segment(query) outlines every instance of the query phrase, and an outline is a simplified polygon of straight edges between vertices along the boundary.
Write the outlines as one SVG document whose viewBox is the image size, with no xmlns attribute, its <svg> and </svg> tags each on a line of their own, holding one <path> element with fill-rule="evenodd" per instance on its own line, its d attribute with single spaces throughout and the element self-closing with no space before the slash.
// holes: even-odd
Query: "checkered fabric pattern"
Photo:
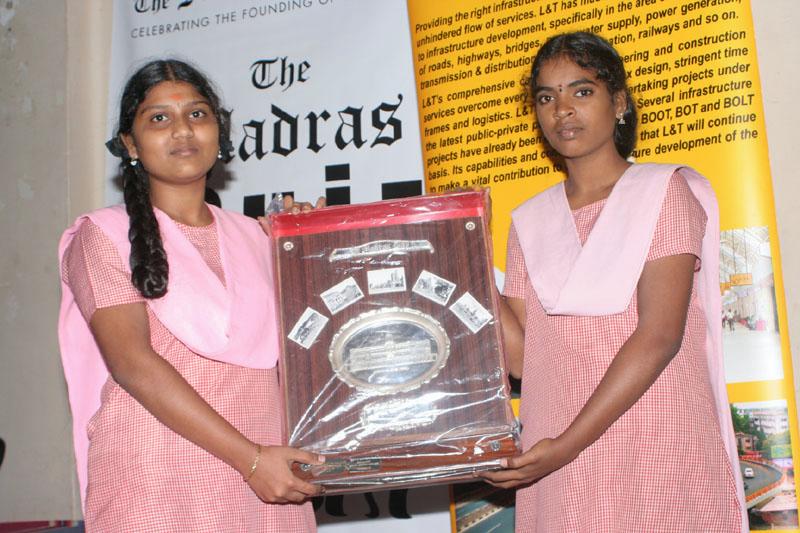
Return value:
<svg viewBox="0 0 800 533">
<path fill-rule="evenodd" d="M 705 317 L 693 290 L 683 343 L 679 352 L 645 395 L 572 463 L 517 492 L 516 531 L 545 533 L 612 532 L 736 532 L 741 530 L 733 474 L 721 438 L 708 375 L 705 350 Z M 598 384 L 616 353 L 636 328 L 638 318 L 635 294 L 624 313 L 595 317 L 546 315 L 528 278 L 516 231 L 513 227 L 510 233 L 504 295 L 525 300 L 527 316 L 520 416 L 523 427 L 522 441 L 525 450 L 543 438 L 558 436 L 573 421 Z M 677 254 L 692 254 L 699 257 L 707 217 L 682 176 L 676 173 L 671 179 L 648 255 L 648 261 Z M 573 211 L 576 228 L 584 244 L 606 200 Z M 598 266 L 597 283 L 603 283 L 602 266 Z"/>
<path fill-rule="evenodd" d="M 220 460 L 165 427 L 109 377 L 102 391 L 102 406 L 89 422 L 89 480 L 85 513 L 87 531 L 113 532 L 307 532 L 316 530 L 312 505 L 272 505 L 261 502 L 236 471 Z M 241 367 L 207 359 L 191 351 L 170 333 L 148 309 L 152 347 L 166 359 L 210 405 L 249 439 L 265 445 L 278 445 L 282 442 L 280 399 L 276 369 L 260 370 Z M 61 273 L 72 289 L 81 312 L 88 321 L 98 308 L 144 301 L 131 283 L 116 248 L 99 227 L 87 220 L 83 225 L 67 252 Z M 215 225 L 198 228 L 180 225 L 184 233 L 197 248 L 211 269 L 224 281 Z"/>
</svg>

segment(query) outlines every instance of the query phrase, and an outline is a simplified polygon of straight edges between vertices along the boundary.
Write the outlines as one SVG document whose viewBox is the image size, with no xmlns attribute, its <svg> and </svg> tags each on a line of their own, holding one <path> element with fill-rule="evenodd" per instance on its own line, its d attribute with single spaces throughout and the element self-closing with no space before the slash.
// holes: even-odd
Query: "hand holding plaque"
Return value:
<svg viewBox="0 0 800 533">
<path fill-rule="evenodd" d="M 276 247 L 276 271 L 281 317 L 281 377 L 285 400 L 285 421 L 289 444 L 327 456 L 326 464 L 301 468 L 300 474 L 334 493 L 471 479 L 472 472 L 499 467 L 499 459 L 518 453 L 518 431 L 510 407 L 493 276 L 483 192 L 469 192 L 319 209 L 297 215 L 273 215 L 272 226 Z"/>
</svg>

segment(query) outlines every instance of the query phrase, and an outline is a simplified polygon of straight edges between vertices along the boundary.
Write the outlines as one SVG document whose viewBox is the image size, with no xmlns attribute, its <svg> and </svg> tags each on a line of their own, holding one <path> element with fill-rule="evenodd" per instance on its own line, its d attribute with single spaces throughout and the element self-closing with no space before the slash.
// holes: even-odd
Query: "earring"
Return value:
<svg viewBox="0 0 800 533">
<path fill-rule="evenodd" d="M 616 115 L 616 117 L 618 121 L 618 125 L 622 125 L 626 124 L 626 121 L 624 119 L 624 115 L 621 113 L 620 113 Z"/>
<path fill-rule="evenodd" d="M 130 160 L 130 165 L 134 167 L 138 165 L 139 161 L 138 158 L 134 158 Z"/>
<path fill-rule="evenodd" d="M 223 155 L 221 151 L 221 149 L 219 150 L 218 151 L 217 159 L 221 160 L 222 158 L 223 160 Z"/>
</svg>

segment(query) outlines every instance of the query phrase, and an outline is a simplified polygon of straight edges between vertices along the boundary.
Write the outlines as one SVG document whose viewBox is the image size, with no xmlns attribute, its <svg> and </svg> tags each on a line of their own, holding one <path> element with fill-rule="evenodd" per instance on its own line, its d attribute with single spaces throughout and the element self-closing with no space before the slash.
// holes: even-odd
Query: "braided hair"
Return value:
<svg viewBox="0 0 800 533">
<path fill-rule="evenodd" d="M 536 88 L 536 80 L 543 64 L 552 59 L 566 57 L 582 68 L 592 70 L 599 81 L 603 81 L 612 96 L 621 91 L 626 95 L 626 108 L 623 114 L 624 124 L 617 124 L 614 133 L 614 142 L 618 153 L 624 158 L 630 156 L 636 144 L 637 111 L 626 83 L 627 76 L 622 59 L 610 43 L 598 35 L 587 32 L 572 32 L 554 36 L 547 40 L 537 53 L 532 63 L 529 89 L 532 95 Z"/>
<path fill-rule="evenodd" d="M 114 137 L 105 144 L 112 154 L 121 158 L 120 167 L 122 175 L 124 200 L 130 223 L 128 237 L 131 244 L 130 263 L 132 283 L 143 297 L 150 299 L 162 297 L 167 291 L 169 268 L 158 225 L 150 199 L 150 188 L 148 172 L 137 161 L 132 160 L 122 140 L 122 135 L 131 135 L 137 110 L 146 97 L 149 90 L 158 84 L 165 81 L 188 83 L 209 102 L 219 126 L 220 159 L 226 162 L 232 159 L 233 147 L 230 138 L 230 112 L 222 107 L 220 99 L 208 78 L 191 65 L 175 59 L 150 61 L 136 71 L 126 83 L 121 99 L 118 127 Z"/>
</svg>

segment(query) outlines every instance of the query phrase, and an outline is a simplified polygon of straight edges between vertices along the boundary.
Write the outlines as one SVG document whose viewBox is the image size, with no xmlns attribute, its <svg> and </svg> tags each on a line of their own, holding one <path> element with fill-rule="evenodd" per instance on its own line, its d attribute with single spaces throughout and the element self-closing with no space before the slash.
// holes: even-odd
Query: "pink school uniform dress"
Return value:
<svg viewBox="0 0 800 533">
<path fill-rule="evenodd" d="M 708 215 L 675 165 L 633 165 L 620 180 L 609 198 L 570 212 L 561 183 L 537 202 L 540 209 L 560 212 L 565 228 L 545 228 L 557 218 L 550 213 L 516 213 L 510 234 L 504 295 L 526 300 L 525 348 L 520 415 L 524 450 L 543 438 L 559 436 L 572 422 L 595 389 L 618 350 L 634 331 L 638 320 L 635 287 L 645 262 L 677 254 L 692 254 L 699 258 L 682 347 L 650 389 L 594 443 L 566 466 L 531 485 L 517 491 L 516 532 L 717 532 L 734 533 L 748 530 L 738 465 L 718 351 L 709 360 L 709 346 L 720 338 L 708 326 L 702 295 L 712 295 L 719 287 L 712 284 L 708 292 L 701 285 L 700 269 L 717 269 L 718 246 L 703 250 Z M 610 220 L 614 214 L 603 209 L 646 209 L 648 201 L 655 210 L 649 220 Z M 618 256 L 630 253 L 627 241 L 644 239 L 640 256 L 624 260 L 623 276 L 613 270 Z M 587 252 L 595 226 L 603 241 L 590 244 L 608 255 L 595 265 Z M 637 180 L 662 180 L 652 193 L 636 194 Z M 543 241 L 527 240 L 521 235 L 538 231 Z M 694 180 L 705 180 L 688 168 L 680 171 Z M 545 267 L 539 265 L 555 257 L 561 261 Z M 712 221 L 717 224 L 715 202 Z"/>
<path fill-rule="evenodd" d="M 156 308 L 132 287 L 125 249 L 127 216 L 120 207 L 97 211 L 79 220 L 63 238 L 61 272 L 65 293 L 60 322 L 60 339 L 74 422 L 75 444 L 87 531 L 315 532 L 316 528 L 312 505 L 279 505 L 263 503 L 234 469 L 163 425 L 114 381 L 105 369 L 86 326 L 97 308 L 146 301 L 152 345 L 220 415 L 248 438 L 265 446 L 282 444 L 280 400 L 276 366 L 275 316 L 272 310 L 239 321 L 238 317 L 260 298 L 262 307 L 271 307 L 269 243 L 256 223 L 239 215 L 211 209 L 216 221 L 207 227 L 188 227 L 171 221 L 157 210 L 170 266 L 169 292 L 173 301 Z M 261 278 L 243 279 L 242 263 L 261 271 Z M 210 347 L 204 355 L 186 343 L 203 343 Z M 202 294 L 206 288 L 212 295 L 206 300 L 193 292 Z M 243 321 L 250 334 L 237 331 Z M 257 294 L 243 296 L 250 289 Z"/>
</svg>

